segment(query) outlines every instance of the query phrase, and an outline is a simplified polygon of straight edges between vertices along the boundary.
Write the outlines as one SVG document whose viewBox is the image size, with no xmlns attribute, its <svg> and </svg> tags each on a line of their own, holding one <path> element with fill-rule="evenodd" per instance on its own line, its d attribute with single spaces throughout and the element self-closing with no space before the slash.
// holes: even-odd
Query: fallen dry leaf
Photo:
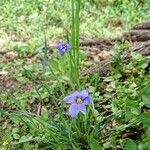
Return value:
<svg viewBox="0 0 150 150">
<path fill-rule="evenodd" d="M 112 51 L 106 51 L 104 50 L 97 55 L 103 60 L 107 59 L 112 57 L 113 53 Z"/>
<path fill-rule="evenodd" d="M 95 63 L 99 63 L 100 61 L 100 57 L 96 55 L 95 56 L 94 54 L 93 59 Z"/>
<path fill-rule="evenodd" d="M 0 70 L 0 76 L 4 76 L 8 74 L 9 73 L 5 70 Z"/>
<path fill-rule="evenodd" d="M 4 54 L 5 59 L 9 60 L 10 61 L 14 60 L 18 55 L 14 52 L 12 51 L 10 51 Z"/>
</svg>

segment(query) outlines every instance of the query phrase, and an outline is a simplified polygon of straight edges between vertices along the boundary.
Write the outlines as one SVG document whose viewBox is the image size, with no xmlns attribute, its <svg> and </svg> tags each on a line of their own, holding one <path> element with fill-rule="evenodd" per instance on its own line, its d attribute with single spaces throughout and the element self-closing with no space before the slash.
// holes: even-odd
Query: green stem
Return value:
<svg viewBox="0 0 150 150">
<path fill-rule="evenodd" d="M 80 44 L 79 40 L 80 36 L 79 35 L 79 20 L 80 6 L 80 2 L 81 4 L 80 0 L 72 0 L 72 31 L 71 38 L 72 54 L 72 59 L 71 57 L 69 58 L 73 60 L 73 65 L 69 67 L 72 67 L 71 74 L 70 73 L 72 80 L 73 78 L 73 82 L 75 86 L 76 85 L 75 87 L 79 89 L 80 87 L 79 72 L 80 59 L 79 46 L 79 42 Z"/>
</svg>

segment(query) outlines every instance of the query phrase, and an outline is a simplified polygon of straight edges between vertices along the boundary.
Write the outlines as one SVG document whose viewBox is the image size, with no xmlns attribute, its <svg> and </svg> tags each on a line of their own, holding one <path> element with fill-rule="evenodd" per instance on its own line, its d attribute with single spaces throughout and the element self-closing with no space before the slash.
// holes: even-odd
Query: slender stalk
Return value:
<svg viewBox="0 0 150 150">
<path fill-rule="evenodd" d="M 77 0 L 76 3 L 76 22 L 75 20 L 76 26 L 76 45 L 77 59 L 77 63 L 78 71 L 77 69 L 78 72 L 77 73 L 79 77 L 79 60 L 80 62 L 79 58 L 80 60 L 79 47 L 79 37 L 80 39 L 79 34 L 79 20 L 80 6 L 80 0 Z"/>
<path fill-rule="evenodd" d="M 74 60 L 73 61 L 73 65 L 69 67 L 73 68 L 69 70 L 71 70 L 72 71 L 70 75 L 71 75 L 71 79 L 73 80 L 74 85 L 76 85 L 75 87 L 79 89 L 80 87 L 79 72 L 80 57 L 79 48 L 79 20 L 80 6 L 80 2 L 81 4 L 80 0 L 73 0 L 71 1 L 72 3 L 72 28 L 71 39 L 72 53 L 72 59 L 71 57 L 69 58 Z"/>
<path fill-rule="evenodd" d="M 73 56 L 74 58 L 72 59 L 75 59 L 75 54 L 76 56 L 75 49 L 75 20 L 74 22 L 75 18 L 75 14 L 74 11 L 75 9 L 74 4 L 74 0 L 72 0 L 72 25 L 71 38 L 71 43 L 73 52 Z"/>
<path fill-rule="evenodd" d="M 44 62 L 44 66 L 42 67 L 44 67 L 44 71 L 45 71 L 45 67 L 48 66 L 49 69 L 55 79 L 56 79 L 60 86 L 61 92 L 64 96 L 64 92 L 62 83 L 58 77 L 53 70 L 53 69 L 49 62 L 48 61 L 48 50 L 47 41 L 46 34 L 44 31 L 44 41 L 45 45 L 44 49 L 43 53 L 44 51 L 44 60 L 43 58 Z"/>
</svg>

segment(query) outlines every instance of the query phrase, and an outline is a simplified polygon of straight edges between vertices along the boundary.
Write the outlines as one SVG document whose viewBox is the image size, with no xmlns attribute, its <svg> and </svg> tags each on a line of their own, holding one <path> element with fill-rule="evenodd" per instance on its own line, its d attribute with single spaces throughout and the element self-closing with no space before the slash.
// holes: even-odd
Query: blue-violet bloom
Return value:
<svg viewBox="0 0 150 150">
<path fill-rule="evenodd" d="M 74 117 L 77 116 L 79 112 L 83 113 L 84 115 L 86 112 L 86 105 L 91 105 L 93 101 L 91 96 L 89 95 L 88 90 L 84 90 L 80 92 L 78 91 L 76 91 L 70 95 L 64 98 L 65 103 L 69 103 L 71 104 L 69 110 L 69 114 L 72 116 L 70 117 Z"/>
<path fill-rule="evenodd" d="M 67 43 L 65 44 L 64 42 L 60 42 L 57 44 L 57 48 L 60 54 L 63 55 L 64 55 L 64 53 L 68 51 L 71 47 L 69 43 Z"/>
</svg>

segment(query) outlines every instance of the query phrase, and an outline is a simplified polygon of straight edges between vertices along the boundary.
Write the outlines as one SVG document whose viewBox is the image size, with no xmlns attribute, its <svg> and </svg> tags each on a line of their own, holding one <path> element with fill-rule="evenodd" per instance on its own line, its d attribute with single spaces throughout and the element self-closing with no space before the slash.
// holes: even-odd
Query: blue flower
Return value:
<svg viewBox="0 0 150 150">
<path fill-rule="evenodd" d="M 71 104 L 69 110 L 69 115 L 70 113 L 71 117 L 73 117 L 77 116 L 79 112 L 83 113 L 84 115 L 86 112 L 86 105 L 91 105 L 93 101 L 92 102 L 92 98 L 93 97 L 89 96 L 89 94 L 87 90 L 84 90 L 80 92 L 76 91 L 70 95 L 64 98 L 65 103 L 69 103 Z"/>
<path fill-rule="evenodd" d="M 63 42 L 60 42 L 57 44 L 57 48 L 60 54 L 63 55 L 64 55 L 65 52 L 66 54 L 67 50 L 68 52 L 71 47 L 69 43 L 64 44 L 66 43 Z"/>
</svg>

